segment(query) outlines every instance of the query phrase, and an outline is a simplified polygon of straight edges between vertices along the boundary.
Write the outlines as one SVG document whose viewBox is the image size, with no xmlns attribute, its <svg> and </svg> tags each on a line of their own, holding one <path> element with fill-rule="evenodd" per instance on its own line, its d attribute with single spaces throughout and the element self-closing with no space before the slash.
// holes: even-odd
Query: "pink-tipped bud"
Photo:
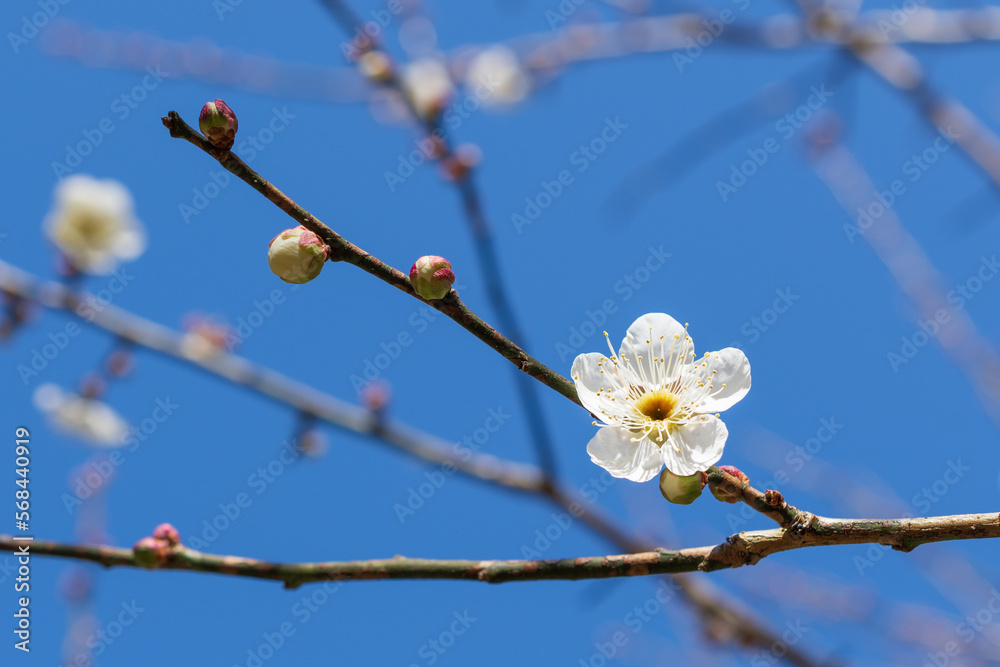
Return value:
<svg viewBox="0 0 1000 667">
<path fill-rule="evenodd" d="M 199 116 L 199 126 L 202 133 L 214 147 L 224 150 L 230 150 L 233 146 L 238 128 L 238 120 L 232 109 L 222 99 L 217 99 L 213 102 L 209 102 L 204 105 Z"/>
<path fill-rule="evenodd" d="M 709 486 L 713 496 L 720 501 L 733 504 L 741 501 L 741 495 L 731 493 L 713 484 Z M 718 468 L 739 480 L 741 490 L 749 484 L 748 476 L 738 469 L 729 465 L 723 465 Z"/>
<path fill-rule="evenodd" d="M 133 547 L 133 552 L 136 563 L 142 567 L 153 569 L 161 565 L 166 562 L 170 551 L 170 547 L 165 541 L 152 537 L 148 536 L 139 540 Z"/>
<path fill-rule="evenodd" d="M 362 403 L 370 410 L 377 413 L 381 412 L 387 409 L 391 398 L 391 388 L 388 383 L 380 379 L 376 379 L 364 386 L 360 392 L 360 398 Z"/>
<path fill-rule="evenodd" d="M 689 476 L 677 476 L 665 468 L 660 474 L 659 483 L 661 493 L 666 500 L 674 504 L 689 505 L 700 496 L 707 482 L 707 475 L 703 471 Z"/>
<path fill-rule="evenodd" d="M 440 299 L 447 295 L 455 281 L 455 277 L 450 264 L 447 260 L 439 256 L 423 256 L 414 263 L 409 274 L 410 282 L 415 292 L 421 297 L 428 300 Z"/>
<path fill-rule="evenodd" d="M 371 80 L 380 83 L 386 83 L 392 80 L 394 73 L 392 62 L 386 54 L 382 51 L 372 50 L 361 55 L 358 59 L 358 65 L 362 74 Z"/>
<path fill-rule="evenodd" d="M 154 538 L 165 542 L 171 546 L 176 546 L 180 544 L 180 538 L 179 533 L 175 527 L 168 523 L 162 523 L 155 528 L 153 534 Z"/>
<path fill-rule="evenodd" d="M 268 260 L 269 266 L 273 273 L 287 283 L 301 284 L 311 281 L 319 275 L 329 255 L 329 247 L 314 233 L 300 225 L 294 228 L 283 231 L 269 243 Z"/>
</svg>

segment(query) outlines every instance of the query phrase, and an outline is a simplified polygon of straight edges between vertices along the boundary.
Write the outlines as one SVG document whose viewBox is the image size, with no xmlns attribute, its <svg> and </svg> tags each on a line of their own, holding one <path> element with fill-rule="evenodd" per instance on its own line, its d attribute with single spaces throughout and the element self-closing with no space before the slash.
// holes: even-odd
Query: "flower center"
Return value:
<svg viewBox="0 0 1000 667">
<path fill-rule="evenodd" d="M 634 404 L 636 410 L 650 420 L 657 421 L 664 421 L 669 420 L 674 413 L 677 407 L 679 402 L 676 396 L 672 393 L 662 389 L 643 394 Z"/>
</svg>

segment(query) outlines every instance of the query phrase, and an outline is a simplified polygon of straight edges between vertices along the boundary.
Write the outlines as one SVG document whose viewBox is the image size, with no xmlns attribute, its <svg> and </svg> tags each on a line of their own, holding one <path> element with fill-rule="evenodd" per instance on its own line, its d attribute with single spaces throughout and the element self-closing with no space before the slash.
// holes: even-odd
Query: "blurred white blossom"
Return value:
<svg viewBox="0 0 1000 667">
<path fill-rule="evenodd" d="M 117 447 L 123 445 L 129 428 L 128 424 L 113 408 L 98 400 L 87 398 L 65 390 L 52 383 L 44 383 L 37 388 L 33 397 L 36 407 L 50 418 L 53 424 L 60 430 L 83 439 L 94 445 L 102 447 Z"/>
<path fill-rule="evenodd" d="M 119 262 L 135 259 L 144 251 L 146 242 L 143 226 L 135 216 L 132 196 L 123 184 L 114 180 L 99 180 L 86 175 L 71 175 L 60 182 L 55 189 L 55 204 L 45 221 L 45 230 L 52 241 L 66 256 L 76 269 L 89 273 L 105 274 L 113 271 Z"/>
<path fill-rule="evenodd" d="M 477 54 L 469 64 L 466 74 L 466 86 L 472 90 L 484 89 L 490 93 L 482 98 L 483 105 L 517 104 L 526 96 L 530 88 L 530 81 L 517 56 L 512 50 L 504 46 L 494 46 Z"/>
<path fill-rule="evenodd" d="M 412 62 L 406 66 L 404 71 L 403 82 L 417 112 L 424 118 L 433 118 L 446 106 L 453 93 L 454 89 L 449 72 L 444 62 L 434 57 L 427 57 Z"/>
</svg>

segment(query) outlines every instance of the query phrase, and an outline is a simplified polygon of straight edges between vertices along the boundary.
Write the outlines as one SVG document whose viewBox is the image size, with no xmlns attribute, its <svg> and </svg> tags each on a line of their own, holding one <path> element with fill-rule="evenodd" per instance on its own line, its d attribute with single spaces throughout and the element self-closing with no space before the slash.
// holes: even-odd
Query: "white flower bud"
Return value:
<svg viewBox="0 0 1000 667">
<path fill-rule="evenodd" d="M 275 237 L 269 244 L 268 261 L 270 270 L 285 282 L 299 284 L 309 282 L 319 275 L 329 255 L 329 247 L 314 233 L 301 225 L 284 231 Z"/>
</svg>

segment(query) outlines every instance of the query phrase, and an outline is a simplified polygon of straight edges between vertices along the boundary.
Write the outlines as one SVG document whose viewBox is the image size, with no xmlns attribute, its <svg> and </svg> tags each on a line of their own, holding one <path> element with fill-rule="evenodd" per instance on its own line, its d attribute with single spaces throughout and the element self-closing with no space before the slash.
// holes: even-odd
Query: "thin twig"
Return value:
<svg viewBox="0 0 1000 667">
<path fill-rule="evenodd" d="M 580 404 L 575 387 L 569 380 L 528 354 L 512 341 L 485 322 L 463 303 L 454 289 L 445 298 L 438 300 L 424 300 L 415 293 L 406 275 L 348 241 L 303 208 L 252 169 L 234 153 L 216 149 L 173 110 L 162 121 L 172 137 L 184 139 L 211 155 L 226 169 L 258 191 L 297 222 L 318 235 L 331 248 L 330 261 L 344 261 L 365 271 L 443 313 L 509 360 L 520 370 L 561 394 L 575 403 Z"/>
</svg>

